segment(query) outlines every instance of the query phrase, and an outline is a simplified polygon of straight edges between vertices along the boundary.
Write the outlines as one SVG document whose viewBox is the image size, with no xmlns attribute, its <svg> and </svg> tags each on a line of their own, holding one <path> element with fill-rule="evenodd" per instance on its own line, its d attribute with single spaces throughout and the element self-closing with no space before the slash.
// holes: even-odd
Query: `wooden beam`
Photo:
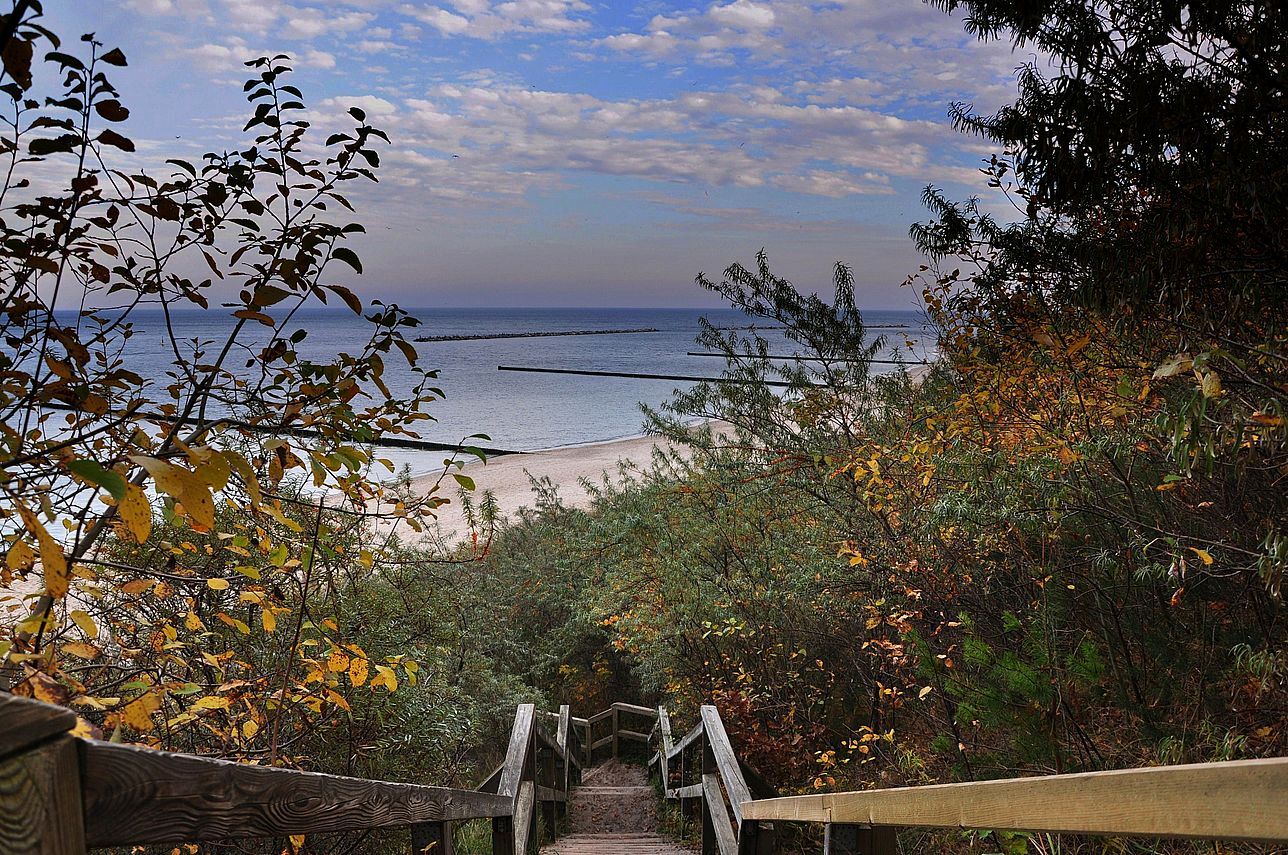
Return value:
<svg viewBox="0 0 1288 855">
<path fill-rule="evenodd" d="M 471 791 L 383 782 L 236 763 L 96 741 L 80 740 L 86 836 L 89 847 L 224 840 L 384 827 L 404 827 L 424 823 L 506 815 L 512 811 L 512 798 Z"/>
<path fill-rule="evenodd" d="M 0 696 L 0 757 L 5 757 L 25 750 L 41 742 L 72 730 L 76 725 L 77 717 L 72 711 L 59 707 L 22 697 L 6 694 Z"/>
<path fill-rule="evenodd" d="M 514 811 L 514 855 L 525 855 L 529 851 L 535 819 L 535 787 L 533 781 L 525 780 L 520 783 Z"/>
<path fill-rule="evenodd" d="M 15 855 L 82 855 L 86 852 L 77 740 L 69 736 L 61 736 L 0 760 L 0 852 Z M 33 724 L 33 719 L 24 718 L 23 725 L 46 731 L 46 725 Z M 10 733 L 10 745 L 24 741 Z M 0 727 L 7 727 L 11 722 L 0 718 Z"/>
<path fill-rule="evenodd" d="M 732 807 L 736 822 L 741 823 L 744 818 L 742 808 L 744 804 L 751 801 L 750 791 L 745 780 L 716 707 L 704 704 L 701 708 L 702 721 L 707 734 L 707 743 Z"/>
<path fill-rule="evenodd" d="M 720 855 L 737 855 L 738 846 L 717 775 L 713 774 L 703 774 L 702 787 L 709 822 Z"/>
<path fill-rule="evenodd" d="M 677 743 L 673 746 L 668 759 L 673 759 L 687 748 L 696 740 L 700 737 L 703 731 L 703 724 L 700 722 Z"/>
<path fill-rule="evenodd" d="M 519 785 L 530 764 L 535 714 L 535 705 L 530 704 L 518 704 L 507 750 L 505 762 L 497 791 L 499 795 L 513 797 L 519 792 Z"/>
<path fill-rule="evenodd" d="M 1120 836 L 1168 837 L 1288 842 L 1288 757 L 939 785 L 779 798 L 751 802 L 744 806 L 743 819 L 853 823 L 890 826 L 965 828 Z"/>
<path fill-rule="evenodd" d="M 612 703 L 612 708 L 619 711 L 655 719 L 659 716 L 656 709 L 634 704 L 620 702 Z"/>
<path fill-rule="evenodd" d="M 651 740 L 649 734 L 623 728 L 618 730 L 619 737 L 636 741 L 647 743 Z"/>
</svg>

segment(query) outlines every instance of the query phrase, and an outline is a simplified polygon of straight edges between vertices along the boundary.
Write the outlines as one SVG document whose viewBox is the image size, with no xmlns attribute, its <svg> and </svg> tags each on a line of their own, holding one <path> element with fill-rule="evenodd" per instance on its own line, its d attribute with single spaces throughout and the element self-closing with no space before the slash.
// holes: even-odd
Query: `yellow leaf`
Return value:
<svg viewBox="0 0 1288 855">
<path fill-rule="evenodd" d="M 32 567 L 35 561 L 35 553 L 23 539 L 18 539 L 12 545 L 6 555 L 6 565 L 10 571 L 26 570 Z"/>
<path fill-rule="evenodd" d="M 185 618 L 185 628 L 191 631 L 197 631 L 203 629 L 204 625 L 195 612 L 189 611 Z"/>
<path fill-rule="evenodd" d="M 93 618 L 86 612 L 82 610 L 74 610 L 70 612 L 69 616 L 72 621 L 88 638 L 92 639 L 97 638 L 99 634 L 99 630 Z"/>
<path fill-rule="evenodd" d="M 1200 558 L 1204 565 L 1209 565 L 1213 564 L 1214 560 L 1210 553 L 1206 550 L 1192 547 L 1190 549 Z"/>
<path fill-rule="evenodd" d="M 120 712 L 120 723 L 140 732 L 150 732 L 153 728 L 152 714 L 159 710 L 161 705 L 160 699 L 152 694 L 145 694 L 127 704 Z"/>
<path fill-rule="evenodd" d="M 73 642 L 62 645 L 62 651 L 84 660 L 91 661 L 99 656 L 102 651 L 94 645 L 83 642 Z"/>
<path fill-rule="evenodd" d="M 373 689 L 378 686 L 383 686 L 391 693 L 397 690 L 399 684 L 394 671 L 388 667 L 376 665 L 377 675 L 370 681 L 370 685 Z"/>
<path fill-rule="evenodd" d="M 70 576 L 67 563 L 61 547 L 40 522 L 36 515 L 26 508 L 19 505 L 18 511 L 27 530 L 36 537 L 39 546 L 40 560 L 47 590 L 51 597 L 60 598 L 68 593 Z"/>
<path fill-rule="evenodd" d="M 338 650 L 336 650 L 329 655 L 327 664 L 328 670 L 334 673 L 345 671 L 350 666 L 350 658 Z"/>
<path fill-rule="evenodd" d="M 229 587 L 229 583 L 226 579 L 220 578 L 212 578 L 207 580 L 206 584 L 211 590 L 221 591 L 226 589 Z"/>
<path fill-rule="evenodd" d="M 918 698 L 923 699 L 933 691 L 933 687 L 927 686 L 921 689 L 918 693 Z"/>
<path fill-rule="evenodd" d="M 290 840 L 291 844 L 297 851 L 303 847 L 305 842 L 305 835 L 302 834 L 298 835 L 291 835 Z"/>
<path fill-rule="evenodd" d="M 213 497 L 209 487 L 196 473 L 162 460 L 136 454 L 131 460 L 141 466 L 151 475 L 159 490 L 177 499 L 183 507 L 184 514 L 200 529 L 211 530 L 215 524 Z"/>
<path fill-rule="evenodd" d="M 229 704 L 229 700 L 225 697 L 213 696 L 206 696 L 195 702 L 192 706 L 193 709 L 207 709 L 211 710 L 228 708 Z"/>
<path fill-rule="evenodd" d="M 131 483 L 127 483 L 125 497 L 117 504 L 117 510 L 126 528 L 137 543 L 144 543 L 150 534 L 152 519 L 151 509 L 148 503 L 144 490 L 138 485 Z"/>
<path fill-rule="evenodd" d="M 263 629 L 268 633 L 272 633 L 276 627 L 276 617 L 270 607 L 264 607 L 261 613 L 261 618 Z"/>
<path fill-rule="evenodd" d="M 361 658 L 355 658 L 351 660 L 348 671 L 349 680 L 352 685 L 356 687 L 361 686 L 367 681 L 368 673 L 368 664 L 366 660 Z"/>
<path fill-rule="evenodd" d="M 241 724 L 241 729 L 244 739 L 253 739 L 259 730 L 259 725 L 253 720 L 247 720 Z"/>
</svg>

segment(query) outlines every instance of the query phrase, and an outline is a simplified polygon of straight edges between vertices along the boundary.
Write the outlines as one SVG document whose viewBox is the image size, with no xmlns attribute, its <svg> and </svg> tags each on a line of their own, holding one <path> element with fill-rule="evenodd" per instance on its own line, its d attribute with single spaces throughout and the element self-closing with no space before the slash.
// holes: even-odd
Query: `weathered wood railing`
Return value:
<svg viewBox="0 0 1288 855">
<path fill-rule="evenodd" d="M 825 855 L 896 855 L 896 834 L 900 828 L 940 828 L 1081 834 L 1095 836 L 1179 838 L 1265 842 L 1288 842 L 1288 758 L 1234 761 L 877 790 L 756 799 L 747 780 L 757 781 L 753 771 L 739 763 L 715 707 L 703 706 L 697 726 L 677 742 L 673 740 L 667 710 L 658 709 L 657 750 L 650 762 L 660 775 L 667 798 L 680 801 L 683 817 L 696 805 L 701 814 L 703 847 L 705 855 L 757 855 L 774 851 L 774 823 L 822 823 Z"/>
<path fill-rule="evenodd" d="M 566 705 L 556 714 L 553 734 L 537 720 L 533 704 L 518 706 L 503 764 L 477 791 L 377 781 L 228 762 L 72 736 L 77 717 L 65 709 L 9 695 L 0 695 L 0 854 L 78 855 L 101 847 L 218 841 L 385 828 L 410 828 L 413 854 L 451 855 L 453 821 L 492 819 L 493 851 L 499 855 L 522 855 L 533 844 L 538 806 L 549 834 L 555 834 L 571 788 L 580 780 L 582 742 Z"/>
<path fill-rule="evenodd" d="M 76 717 L 66 709 L 0 694 L 0 854 L 69 855 L 101 847 L 217 841 L 384 828 L 410 828 L 413 854 L 451 855 L 453 822 L 490 818 L 496 855 L 524 855 L 534 846 L 539 814 L 549 836 L 557 834 L 572 790 L 599 750 L 620 754 L 622 740 L 650 743 L 652 735 L 623 725 L 631 717 L 651 720 L 658 747 L 649 764 L 658 771 L 667 798 L 680 802 L 683 816 L 700 813 L 704 854 L 759 855 L 775 851 L 775 823 L 818 823 L 824 825 L 824 852 L 837 855 L 894 855 L 899 828 L 942 828 L 1279 842 L 1288 841 L 1288 758 L 1228 762 L 776 798 L 738 758 L 715 707 L 703 706 L 696 726 L 676 742 L 667 712 L 623 703 L 584 719 L 573 717 L 568 707 L 539 716 L 531 703 L 517 707 L 504 761 L 477 791 L 385 782 L 234 763 L 72 736 Z"/>
</svg>

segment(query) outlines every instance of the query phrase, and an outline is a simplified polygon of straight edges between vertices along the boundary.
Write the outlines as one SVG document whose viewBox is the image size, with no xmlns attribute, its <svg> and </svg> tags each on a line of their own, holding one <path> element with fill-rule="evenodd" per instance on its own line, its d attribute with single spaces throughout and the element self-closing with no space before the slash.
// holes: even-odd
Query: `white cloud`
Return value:
<svg viewBox="0 0 1288 855">
<path fill-rule="evenodd" d="M 589 22 L 577 14 L 591 10 L 589 4 L 583 0 L 505 0 L 499 3 L 492 0 L 454 0 L 449 7 L 404 3 L 398 8 L 401 13 L 433 28 L 443 35 L 490 39 L 518 33 L 576 33 L 589 28 Z"/>
<path fill-rule="evenodd" d="M 750 29 L 764 29 L 774 25 L 777 16 L 770 6 L 745 0 L 736 0 L 730 4 L 713 6 L 708 13 L 712 20 L 731 27 Z"/>
</svg>

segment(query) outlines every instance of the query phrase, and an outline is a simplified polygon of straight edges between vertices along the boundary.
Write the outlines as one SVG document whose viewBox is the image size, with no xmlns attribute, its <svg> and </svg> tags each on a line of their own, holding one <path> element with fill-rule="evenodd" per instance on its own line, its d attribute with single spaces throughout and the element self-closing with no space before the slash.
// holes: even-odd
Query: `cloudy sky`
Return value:
<svg viewBox="0 0 1288 855">
<path fill-rule="evenodd" d="M 437 0 L 46 0 L 46 11 L 61 32 L 95 31 L 102 42 L 123 47 L 132 64 L 114 77 L 134 115 L 127 130 L 159 158 L 229 146 L 240 137 L 242 61 L 267 53 L 290 53 L 315 122 L 325 131 L 341 128 L 344 108 L 358 104 L 391 136 L 378 187 L 362 193 L 359 210 L 371 233 L 359 247 L 367 264 L 362 291 L 413 305 L 711 305 L 692 282 L 697 271 L 713 273 L 766 247 L 777 271 L 804 287 L 825 286 L 835 259 L 853 264 L 865 306 L 907 308 L 913 296 L 898 284 L 918 264 L 906 227 L 923 216 L 917 197 L 930 182 L 959 197 L 983 190 L 977 168 L 990 149 L 950 129 L 945 112 L 953 100 L 992 110 L 1012 95 L 1015 66 L 1029 59 L 1004 45 L 980 45 L 953 18 L 917 0 L 689 0 Z"/>
</svg>

